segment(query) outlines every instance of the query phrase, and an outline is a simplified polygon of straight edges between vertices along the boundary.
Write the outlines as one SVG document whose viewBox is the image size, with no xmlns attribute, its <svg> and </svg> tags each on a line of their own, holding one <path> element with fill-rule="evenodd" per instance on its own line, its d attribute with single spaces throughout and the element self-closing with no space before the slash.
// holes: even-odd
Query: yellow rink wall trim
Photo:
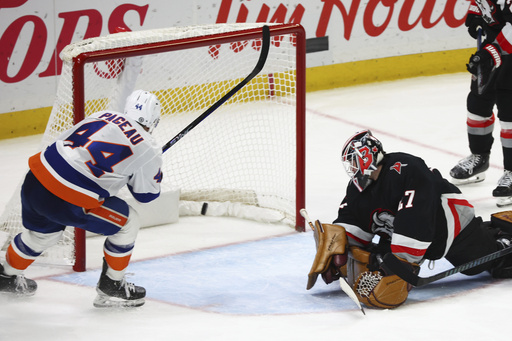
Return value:
<svg viewBox="0 0 512 341">
<path fill-rule="evenodd" d="M 51 111 L 52 107 L 46 107 L 44 108 L 32 109 L 8 113 L 0 114 L 0 139 L 5 139 L 44 133 Z"/>
<path fill-rule="evenodd" d="M 363 84 L 382 81 L 388 81 L 423 76 L 429 76 L 449 73 L 466 72 L 466 65 L 472 53 L 474 53 L 476 49 L 462 49 L 437 52 L 417 54 L 361 61 L 317 67 L 308 68 L 306 72 L 306 90 L 309 92 Z"/>
<path fill-rule="evenodd" d="M 351 86 L 382 81 L 388 81 L 421 76 L 427 76 L 466 71 L 465 65 L 475 49 L 462 49 L 437 52 L 408 55 L 377 59 L 315 67 L 306 69 L 306 88 L 307 92 Z M 44 133 L 51 111 L 51 107 L 33 109 L 0 114 L 0 139 L 4 139 Z"/>
</svg>

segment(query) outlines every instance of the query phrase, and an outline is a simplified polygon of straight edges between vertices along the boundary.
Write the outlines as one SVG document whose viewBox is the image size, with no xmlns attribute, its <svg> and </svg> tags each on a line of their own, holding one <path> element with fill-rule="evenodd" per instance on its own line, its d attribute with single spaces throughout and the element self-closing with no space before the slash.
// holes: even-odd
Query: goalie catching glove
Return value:
<svg viewBox="0 0 512 341">
<path fill-rule="evenodd" d="M 370 307 L 382 308 L 389 309 L 398 307 L 405 302 L 412 287 L 411 285 L 396 275 L 387 273 L 380 265 L 382 262 L 381 255 L 377 254 L 355 247 L 351 247 L 350 250 L 347 268 L 348 278 L 348 282 L 352 285 L 359 301 Z M 419 273 L 419 265 L 409 263 L 399 258 L 401 261 L 409 266 L 414 273 Z"/>
<path fill-rule="evenodd" d="M 370 307 L 383 308 L 389 309 L 397 307 L 406 301 L 412 286 L 394 274 L 388 274 L 380 267 L 381 259 L 379 253 L 372 253 L 355 246 L 349 246 L 344 226 L 329 224 L 320 224 L 317 220 L 315 227 L 314 234 L 317 252 L 308 276 L 307 290 L 311 289 L 315 284 L 320 273 L 326 285 L 344 276 L 354 290 L 359 301 Z M 411 264 L 404 261 L 415 273 L 419 273 L 419 265 Z"/>
</svg>

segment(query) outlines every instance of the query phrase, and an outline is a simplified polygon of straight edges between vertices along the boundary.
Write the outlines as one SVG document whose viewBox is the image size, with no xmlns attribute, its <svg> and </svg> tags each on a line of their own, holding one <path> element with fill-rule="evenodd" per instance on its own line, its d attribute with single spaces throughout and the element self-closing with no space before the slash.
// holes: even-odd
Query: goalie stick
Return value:
<svg viewBox="0 0 512 341">
<path fill-rule="evenodd" d="M 201 122 L 225 102 L 241 89 L 261 71 L 266 61 L 268 55 L 270 44 L 270 28 L 266 25 L 262 27 L 262 46 L 259 58 L 257 64 L 250 74 L 231 90 L 227 93 L 204 112 L 162 147 L 162 151 L 163 153 L 175 144 Z"/>
<path fill-rule="evenodd" d="M 363 314 L 364 316 L 365 314 L 364 308 L 361 305 L 353 289 L 352 288 L 343 277 L 340 277 L 339 282 L 340 287 L 357 305 Z M 310 219 L 308 214 L 304 207 L 300 211 L 300 213 L 304 218 L 313 231 L 315 231 L 315 227 Z M 324 231 L 322 225 L 318 220 L 317 222 L 321 233 L 322 232 Z"/>
<path fill-rule="evenodd" d="M 415 274 L 403 263 L 396 257 L 390 253 L 386 254 L 383 259 L 384 261 L 381 265 L 385 270 L 393 273 L 412 285 L 416 287 L 420 287 L 438 280 L 480 265 L 499 258 L 511 253 L 512 253 L 512 246 L 503 249 L 458 266 L 428 277 L 421 277 Z"/>
<path fill-rule="evenodd" d="M 300 211 L 300 213 L 304 218 L 312 230 L 315 231 L 315 228 L 311 220 L 310 219 L 308 214 L 304 207 Z M 323 232 L 322 230 L 321 232 Z"/>
</svg>

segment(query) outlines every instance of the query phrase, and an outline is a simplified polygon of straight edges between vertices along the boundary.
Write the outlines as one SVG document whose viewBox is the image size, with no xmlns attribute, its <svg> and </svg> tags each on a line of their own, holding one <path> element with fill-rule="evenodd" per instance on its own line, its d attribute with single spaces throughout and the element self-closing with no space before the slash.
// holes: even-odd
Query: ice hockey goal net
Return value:
<svg viewBox="0 0 512 341">
<path fill-rule="evenodd" d="M 303 231 L 304 223 L 298 211 L 304 206 L 305 62 L 305 36 L 301 25 L 285 24 L 269 24 L 271 39 L 268 57 L 261 72 L 243 88 L 177 143 L 164 153 L 162 192 L 179 189 L 180 200 L 187 215 L 194 211 L 195 204 L 223 205 L 222 211 L 226 214 L 246 218 L 287 224 Z M 63 68 L 52 112 L 41 145 L 41 149 L 48 145 L 61 133 L 92 113 L 102 110 L 122 110 L 126 96 L 134 89 L 143 89 L 155 93 L 162 104 L 162 120 L 153 133 L 159 144 L 163 145 L 236 85 L 252 71 L 258 61 L 262 44 L 262 24 L 218 24 L 206 26 L 178 27 L 135 32 L 123 32 L 86 40 L 67 46 L 62 52 Z M 59 245 L 46 251 L 42 256 L 52 259 L 66 259 L 78 271 L 85 270 L 84 232 L 70 227 Z M 19 194 L 16 192 L 1 218 L 0 229 L 8 232 L 11 238 L 21 230 Z"/>
</svg>

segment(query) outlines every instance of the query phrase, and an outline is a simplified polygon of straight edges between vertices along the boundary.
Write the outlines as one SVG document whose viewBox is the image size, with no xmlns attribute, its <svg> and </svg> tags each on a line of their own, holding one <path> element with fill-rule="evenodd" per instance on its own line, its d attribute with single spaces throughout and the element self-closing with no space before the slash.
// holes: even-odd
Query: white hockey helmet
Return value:
<svg viewBox="0 0 512 341">
<path fill-rule="evenodd" d="M 127 116 L 131 118 L 141 125 L 150 133 L 152 133 L 154 128 L 158 125 L 160 119 L 161 109 L 160 103 L 155 95 L 147 91 L 141 90 L 136 90 L 129 95 L 126 101 L 124 112 Z"/>
</svg>

